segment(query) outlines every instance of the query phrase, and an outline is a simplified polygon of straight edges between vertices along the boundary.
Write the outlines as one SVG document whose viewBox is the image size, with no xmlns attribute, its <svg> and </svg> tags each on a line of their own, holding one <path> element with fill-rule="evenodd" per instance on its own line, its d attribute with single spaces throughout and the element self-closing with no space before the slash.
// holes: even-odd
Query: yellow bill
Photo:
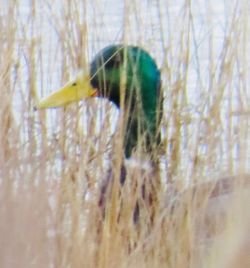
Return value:
<svg viewBox="0 0 250 268">
<path fill-rule="evenodd" d="M 89 76 L 81 72 L 77 75 L 75 79 L 69 82 L 59 90 L 44 98 L 37 104 L 36 108 L 39 109 L 44 109 L 48 108 L 65 106 L 73 102 L 75 102 L 92 97 L 97 95 L 97 90 L 92 87 L 90 83 L 90 79 Z"/>
</svg>

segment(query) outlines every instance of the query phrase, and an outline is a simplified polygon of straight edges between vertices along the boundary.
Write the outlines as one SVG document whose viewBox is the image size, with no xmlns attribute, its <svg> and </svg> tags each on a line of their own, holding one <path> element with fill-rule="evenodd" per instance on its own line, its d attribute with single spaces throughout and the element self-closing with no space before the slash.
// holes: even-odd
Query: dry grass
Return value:
<svg viewBox="0 0 250 268">
<path fill-rule="evenodd" d="M 0 116 L 1 120 L 0 135 L 0 267 L 193 267 L 250 267 L 249 238 L 250 214 L 248 209 L 250 176 L 244 174 L 249 174 L 249 72 L 249 33 L 247 0 L 224 5 L 226 21 L 215 15 L 208 1 L 200 2 L 201 7 L 197 9 L 189 0 L 173 6 L 162 1 L 152 1 L 142 6 L 141 1 L 126 1 L 121 13 L 123 20 L 114 10 L 119 4 L 109 6 L 101 1 L 59 1 L 52 4 L 46 0 L 25 5 L 20 1 L 10 1 L 2 5 L 0 12 L 0 83 L 1 93 Z M 110 42 L 134 43 L 142 46 L 155 56 L 162 71 L 165 102 L 162 129 L 164 144 L 161 172 L 157 175 L 139 167 L 128 166 L 128 178 L 120 193 L 118 180 L 121 162 L 121 139 L 118 132 L 110 140 L 110 131 L 114 124 L 114 108 L 105 102 L 96 117 L 97 101 L 70 107 L 64 110 L 34 112 L 33 107 L 39 96 L 44 95 L 68 79 L 73 70 L 86 66 L 91 55 Z M 148 186 L 150 179 L 161 176 L 163 186 L 155 193 L 155 202 L 151 206 L 141 196 L 140 186 L 144 180 Z M 110 167 L 115 177 L 106 206 L 104 219 L 99 205 L 100 189 Z M 141 209 L 141 216 L 137 225 L 133 224 L 133 210 L 138 199 Z M 149 219 L 153 212 L 154 220 Z"/>
</svg>

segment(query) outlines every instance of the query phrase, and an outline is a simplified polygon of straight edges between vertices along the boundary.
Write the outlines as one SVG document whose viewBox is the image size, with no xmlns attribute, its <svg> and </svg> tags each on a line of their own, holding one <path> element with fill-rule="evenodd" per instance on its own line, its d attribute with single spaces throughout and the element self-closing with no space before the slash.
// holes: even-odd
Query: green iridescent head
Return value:
<svg viewBox="0 0 250 268">
<path fill-rule="evenodd" d="M 43 108 L 63 106 L 71 102 L 95 96 L 107 98 L 115 104 L 120 109 L 123 99 L 127 117 L 124 141 L 124 149 L 126 157 L 130 157 L 133 150 L 140 141 L 148 153 L 151 152 L 159 142 L 159 122 L 161 117 L 162 105 L 162 100 L 160 91 L 161 85 L 161 80 L 160 73 L 154 60 L 146 51 L 138 47 L 132 46 L 110 45 L 99 52 L 94 58 L 90 65 L 90 69 L 89 73 L 82 73 L 74 80 L 66 84 L 63 88 L 44 99 L 38 104 L 38 108 Z"/>
</svg>

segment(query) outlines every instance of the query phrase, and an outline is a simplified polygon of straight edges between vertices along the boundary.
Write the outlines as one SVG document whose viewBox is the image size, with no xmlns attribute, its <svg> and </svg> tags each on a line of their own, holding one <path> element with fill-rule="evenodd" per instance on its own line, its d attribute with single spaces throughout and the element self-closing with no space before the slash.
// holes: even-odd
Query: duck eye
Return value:
<svg viewBox="0 0 250 268">
<path fill-rule="evenodd" d="M 118 54 L 116 55 L 111 56 L 107 62 L 105 63 L 105 67 L 111 68 L 114 67 L 116 68 L 117 67 L 122 63 L 122 59 L 121 55 Z"/>
<path fill-rule="evenodd" d="M 121 55 L 116 55 L 113 60 L 115 64 L 119 65 L 122 61 Z"/>
<path fill-rule="evenodd" d="M 75 82 L 71 84 L 73 85 L 71 86 L 76 86 L 78 84 Z"/>
</svg>

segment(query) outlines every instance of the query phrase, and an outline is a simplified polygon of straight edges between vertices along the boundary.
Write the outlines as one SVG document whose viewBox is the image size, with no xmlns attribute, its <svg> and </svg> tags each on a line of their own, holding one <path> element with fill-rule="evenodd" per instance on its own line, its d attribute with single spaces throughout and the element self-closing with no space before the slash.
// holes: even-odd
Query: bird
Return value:
<svg viewBox="0 0 250 268">
<path fill-rule="evenodd" d="M 88 69 L 80 71 L 74 79 L 65 84 L 62 88 L 39 101 L 36 107 L 38 109 L 45 109 L 55 107 L 63 107 L 71 103 L 95 97 L 105 98 L 112 102 L 118 109 L 123 110 L 126 120 L 125 120 L 123 148 L 125 159 L 129 159 L 140 143 L 140 148 L 144 148 L 145 153 L 152 156 L 152 161 L 155 161 L 155 156 L 158 149 L 161 145 L 160 128 L 160 123 L 162 115 L 163 100 L 161 86 L 161 73 L 154 59 L 147 51 L 140 47 L 131 45 L 113 44 L 103 48 L 97 53 L 92 60 Z M 126 169 L 122 163 L 120 179 L 120 183 L 123 185 L 126 178 Z M 104 196 L 109 184 L 104 182 L 101 192 L 101 202 L 103 203 Z M 137 221 L 139 212 L 137 203 L 134 214 L 134 221 Z"/>
<path fill-rule="evenodd" d="M 161 74 L 154 59 L 143 49 L 137 46 L 117 44 L 119 45 L 110 45 L 102 49 L 94 58 L 90 64 L 89 71 L 80 71 L 75 78 L 69 82 L 59 90 L 44 98 L 37 104 L 36 109 L 43 109 L 64 106 L 74 102 L 94 97 L 106 98 L 114 104 L 118 109 L 121 108 L 121 96 L 124 95 L 124 113 L 127 117 L 124 138 L 124 154 L 125 158 L 130 158 L 139 141 L 143 143 L 147 153 L 152 153 L 156 146 L 160 144 L 160 122 L 162 114 Z"/>
</svg>

